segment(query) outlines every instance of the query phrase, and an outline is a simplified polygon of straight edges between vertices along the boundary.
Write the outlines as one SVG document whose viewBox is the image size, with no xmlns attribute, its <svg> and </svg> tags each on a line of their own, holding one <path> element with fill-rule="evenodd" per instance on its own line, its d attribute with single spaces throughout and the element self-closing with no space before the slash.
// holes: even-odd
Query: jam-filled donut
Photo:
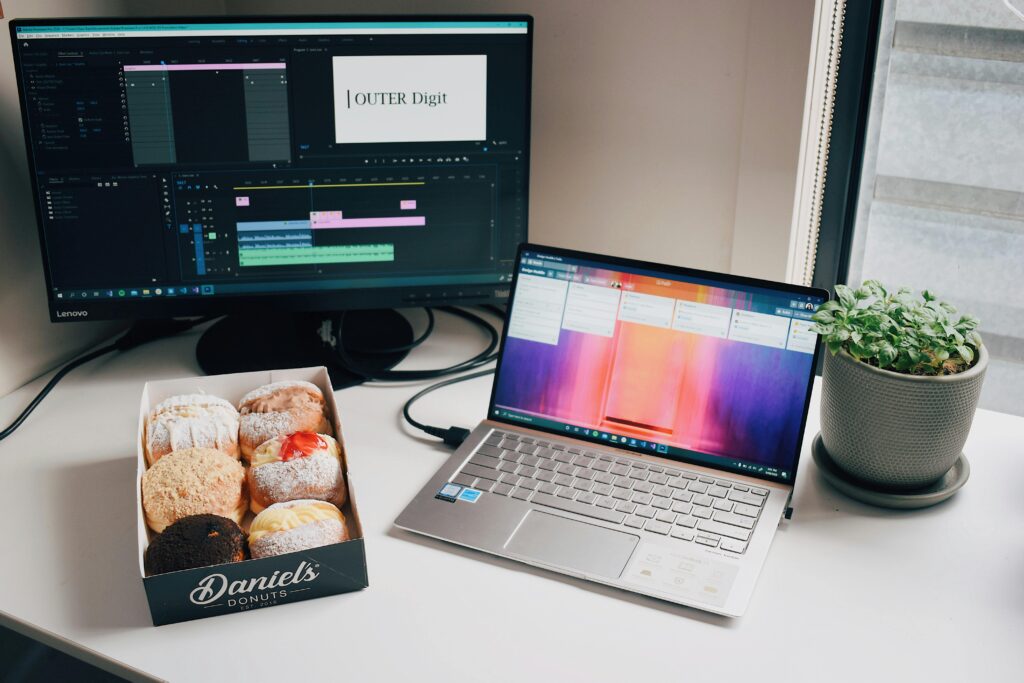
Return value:
<svg viewBox="0 0 1024 683">
<path fill-rule="evenodd" d="M 142 502 L 148 527 L 159 533 L 178 520 L 186 516 L 209 513 L 224 516 L 239 524 L 248 509 L 248 499 L 244 468 L 237 460 L 219 451 L 206 448 L 193 448 L 173 452 L 163 457 L 144 473 L 142 480 Z"/>
<path fill-rule="evenodd" d="M 278 436 L 265 442 L 257 448 L 252 457 L 248 475 L 252 512 L 258 513 L 268 506 L 277 503 L 303 499 L 323 500 L 339 507 L 343 506 L 347 497 L 347 489 L 342 469 L 341 453 L 337 441 L 329 435 L 310 432 L 297 432 L 286 436 Z"/>
<path fill-rule="evenodd" d="M 145 451 L 148 464 L 152 465 L 163 456 L 174 451 L 198 447 L 215 449 L 237 459 L 239 455 L 238 435 L 239 427 L 239 413 L 231 403 L 218 397 L 202 394 L 175 395 L 159 403 L 149 414 L 146 425 L 145 442 Z"/>
<path fill-rule="evenodd" d="M 330 503 L 316 500 L 298 500 L 271 505 L 257 515 L 250 526 L 249 535 L 249 547 L 251 555 L 254 559 L 279 555 L 342 542 L 348 540 L 349 536 L 344 516 L 338 508 Z"/>
<path fill-rule="evenodd" d="M 243 561 L 247 556 L 246 538 L 238 524 L 226 517 L 210 514 L 201 514 L 184 517 L 169 526 L 150 543 L 145 555 L 145 570 L 147 576 L 189 569 Z"/>
<path fill-rule="evenodd" d="M 243 397 L 239 405 L 240 419 L 239 441 L 242 454 L 249 461 L 255 450 L 266 441 L 275 437 L 302 431 L 329 434 L 333 433 L 325 412 L 325 401 L 321 390 L 311 383 L 302 381 L 284 381 L 265 385 L 250 392 Z"/>
</svg>

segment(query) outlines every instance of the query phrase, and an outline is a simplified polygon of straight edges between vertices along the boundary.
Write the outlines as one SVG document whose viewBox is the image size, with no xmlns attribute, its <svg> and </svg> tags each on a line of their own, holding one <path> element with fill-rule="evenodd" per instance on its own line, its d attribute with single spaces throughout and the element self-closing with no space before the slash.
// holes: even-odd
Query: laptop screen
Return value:
<svg viewBox="0 0 1024 683">
<path fill-rule="evenodd" d="M 809 317 L 828 295 L 820 290 L 554 250 L 524 246 L 521 252 L 490 409 L 490 418 L 597 442 L 784 482 L 792 482 L 799 452 L 819 344 Z"/>
</svg>

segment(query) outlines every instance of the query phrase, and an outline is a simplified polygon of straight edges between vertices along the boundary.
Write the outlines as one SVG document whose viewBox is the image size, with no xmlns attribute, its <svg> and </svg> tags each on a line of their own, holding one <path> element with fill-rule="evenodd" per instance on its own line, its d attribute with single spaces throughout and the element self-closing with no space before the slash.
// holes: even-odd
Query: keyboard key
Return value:
<svg viewBox="0 0 1024 683">
<path fill-rule="evenodd" d="M 677 517 L 675 524 L 688 528 L 695 528 L 697 524 L 698 520 L 691 516 L 685 516 L 681 515 Z"/>
<path fill-rule="evenodd" d="M 672 537 L 684 540 L 691 541 L 695 539 L 695 533 L 689 529 L 677 526 L 672 529 L 670 534 Z"/>
<path fill-rule="evenodd" d="M 712 517 L 712 512 L 709 508 L 699 507 L 695 507 L 691 513 L 695 517 L 707 520 Z"/>
<path fill-rule="evenodd" d="M 691 482 L 689 486 L 688 485 L 688 490 L 694 493 L 699 494 L 706 494 L 708 487 L 706 484 L 700 483 Z"/>
<path fill-rule="evenodd" d="M 654 507 L 661 510 L 668 510 L 671 506 L 671 500 L 667 498 L 655 496 L 650 504 Z"/>
<path fill-rule="evenodd" d="M 680 477 L 690 480 L 697 480 L 697 475 L 693 473 L 684 471 L 679 474 Z"/>
<path fill-rule="evenodd" d="M 642 481 L 646 480 L 649 475 L 649 472 L 643 469 L 639 469 L 633 468 L 629 474 L 629 478 L 637 480 Z"/>
<path fill-rule="evenodd" d="M 596 494 L 602 496 L 610 496 L 613 490 L 613 488 L 610 484 L 596 483 L 591 490 Z"/>
<path fill-rule="evenodd" d="M 509 450 L 504 450 L 501 454 L 501 459 L 508 462 L 517 463 L 521 457 L 524 457 L 522 453 L 517 452 Z"/>
<path fill-rule="evenodd" d="M 691 492 L 679 490 L 677 488 L 671 497 L 675 500 L 685 502 L 691 502 L 694 496 Z"/>
<path fill-rule="evenodd" d="M 540 449 L 536 445 L 530 444 L 521 443 L 517 449 L 519 452 L 528 455 L 535 455 Z"/>
<path fill-rule="evenodd" d="M 485 479 L 477 478 L 472 488 L 474 488 L 484 492 L 489 492 L 492 485 L 496 484 L 496 482 L 489 480 Z"/>
<path fill-rule="evenodd" d="M 699 481 L 703 483 L 710 484 L 714 483 L 714 478 L 705 476 L 699 476 Z"/>
<path fill-rule="evenodd" d="M 763 488 L 755 487 L 750 487 L 750 492 L 757 495 L 765 496 L 768 494 L 768 490 Z"/>
<path fill-rule="evenodd" d="M 719 547 L 724 550 L 740 554 L 744 552 L 747 544 L 746 543 L 728 538 L 721 539 Z"/>
<path fill-rule="evenodd" d="M 597 460 L 600 456 L 599 452 L 593 451 L 587 451 L 583 454 L 587 457 L 592 459 L 593 460 Z"/>
<path fill-rule="evenodd" d="M 614 487 L 612 493 L 612 497 L 619 500 L 629 500 L 633 493 L 629 490 L 618 487 Z"/>
<path fill-rule="evenodd" d="M 592 480 L 594 479 L 597 473 L 590 469 L 580 469 L 574 474 L 578 477 L 583 479 Z"/>
<path fill-rule="evenodd" d="M 575 465 L 582 468 L 588 468 L 594 463 L 593 459 L 586 456 L 578 456 L 574 462 Z"/>
<path fill-rule="evenodd" d="M 678 501 L 673 503 L 672 508 L 671 508 L 674 512 L 682 514 L 688 514 L 692 511 L 693 507 L 692 503 L 681 502 L 683 501 Z"/>
<path fill-rule="evenodd" d="M 514 486 L 518 484 L 520 478 L 517 474 L 504 473 L 500 475 L 498 480 L 500 483 L 507 484 Z"/>
<path fill-rule="evenodd" d="M 508 484 L 502 483 L 498 483 L 493 486 L 491 492 L 498 495 L 506 496 L 511 493 L 514 487 Z"/>
<path fill-rule="evenodd" d="M 717 479 L 716 481 L 716 485 L 725 488 L 729 488 L 732 486 L 732 482 L 730 482 L 726 480 L 721 479 Z"/>
<path fill-rule="evenodd" d="M 550 448 L 551 444 L 549 442 L 542 440 L 536 440 L 535 442 L 539 447 L 544 448 Z"/>
<path fill-rule="evenodd" d="M 711 506 L 715 499 L 714 499 L 707 495 L 699 495 L 695 496 L 692 502 L 696 505 L 704 507 L 708 507 Z"/>
<path fill-rule="evenodd" d="M 737 490 L 745 492 L 749 491 L 749 487 L 745 485 L 741 484 L 734 484 L 734 488 Z"/>
<path fill-rule="evenodd" d="M 615 508 L 616 510 L 624 513 L 631 514 L 636 510 L 637 506 L 636 504 L 631 502 L 626 501 L 622 501 L 617 504 Z"/>
<path fill-rule="evenodd" d="M 668 524 L 674 524 L 676 517 L 676 513 L 669 511 L 662 511 L 657 513 L 655 518 L 660 521 L 664 522 Z"/>
<path fill-rule="evenodd" d="M 655 473 L 650 476 L 648 481 L 653 484 L 658 485 L 665 485 L 669 479 L 666 475 L 659 473 Z"/>
<path fill-rule="evenodd" d="M 698 522 L 697 529 L 747 542 L 751 533 L 749 530 L 711 520 L 702 520 Z"/>
<path fill-rule="evenodd" d="M 715 510 L 717 510 L 728 512 L 732 510 L 734 503 L 730 501 L 724 500 L 716 500 L 712 506 Z"/>
<path fill-rule="evenodd" d="M 516 472 L 519 466 L 515 463 L 506 461 L 499 463 L 498 468 L 497 468 L 499 472 L 512 473 Z"/>
<path fill-rule="evenodd" d="M 650 520 L 644 525 L 644 530 L 654 533 L 665 535 L 670 531 L 671 527 L 669 524 L 655 520 Z"/>
<path fill-rule="evenodd" d="M 695 539 L 697 543 L 711 547 L 717 547 L 720 539 L 716 537 L 708 535 L 698 534 Z"/>
<path fill-rule="evenodd" d="M 462 472 L 467 475 L 492 480 L 492 481 L 497 480 L 498 474 L 496 470 L 482 467 L 472 464 L 468 464 L 463 467 Z"/>
<path fill-rule="evenodd" d="M 585 491 L 590 491 L 593 485 L 590 481 L 583 479 L 576 479 L 573 483 L 573 487 L 578 490 Z"/>
<path fill-rule="evenodd" d="M 511 435 L 509 435 L 499 443 L 498 447 L 502 449 L 514 450 L 518 444 L 518 439 Z"/>
<path fill-rule="evenodd" d="M 589 492 L 582 492 L 577 495 L 576 500 L 579 502 L 584 503 L 589 505 L 593 504 L 597 501 L 598 497 L 594 494 Z"/>
<path fill-rule="evenodd" d="M 610 496 L 599 497 L 596 503 L 599 507 L 608 508 L 614 508 L 618 501 Z"/>
<path fill-rule="evenodd" d="M 557 452 L 554 456 L 554 460 L 561 463 L 572 463 L 573 457 L 570 453 L 566 452 Z"/>
<path fill-rule="evenodd" d="M 689 482 L 681 477 L 669 477 L 667 481 L 667 485 L 673 488 L 680 489 L 685 489 L 688 483 Z"/>
<path fill-rule="evenodd" d="M 649 470 L 654 473 L 663 473 L 664 471 L 664 467 L 657 465 L 653 465 L 653 464 L 648 466 Z"/>
<path fill-rule="evenodd" d="M 540 447 L 536 453 L 531 455 L 524 456 L 525 459 L 527 457 L 532 458 L 536 458 L 540 457 L 548 459 L 554 456 L 555 451 L 550 448 L 546 447 Z"/>
<path fill-rule="evenodd" d="M 609 473 L 604 472 L 600 472 L 595 476 L 595 480 L 603 484 L 612 484 L 615 480 L 615 476 Z"/>
<path fill-rule="evenodd" d="M 452 481 L 457 484 L 465 487 L 472 486 L 476 478 L 465 474 L 458 474 Z"/>
<path fill-rule="evenodd" d="M 550 483 L 543 483 L 539 485 L 537 490 L 542 493 L 552 495 L 557 492 L 559 487 L 557 485 Z"/>
<path fill-rule="evenodd" d="M 633 485 L 633 490 L 642 493 L 652 493 L 654 490 L 654 485 L 648 482 L 636 482 L 634 486 Z"/>
<path fill-rule="evenodd" d="M 490 445 L 487 445 L 486 443 L 478 448 L 477 453 L 491 457 L 496 458 L 500 457 L 501 449 Z"/>
<path fill-rule="evenodd" d="M 748 529 L 752 529 L 756 520 L 749 517 L 742 516 L 731 512 L 715 512 L 712 518 L 716 521 Z"/>
<path fill-rule="evenodd" d="M 551 471 L 555 470 L 558 464 L 550 460 L 542 460 L 538 465 L 539 469 L 547 471 Z"/>
<path fill-rule="evenodd" d="M 566 449 L 568 453 L 577 454 L 583 454 L 584 450 L 582 448 L 576 447 L 571 447 Z"/>
<path fill-rule="evenodd" d="M 535 476 L 538 472 L 537 468 L 529 466 L 521 466 L 517 473 L 523 477 L 531 478 Z"/>
<path fill-rule="evenodd" d="M 536 467 L 540 461 L 540 458 L 533 456 L 525 456 L 519 461 L 523 466 Z"/>
<path fill-rule="evenodd" d="M 643 527 L 645 520 L 641 517 L 634 515 L 625 520 L 625 524 L 627 527 L 636 528 L 638 529 Z"/>
<path fill-rule="evenodd" d="M 512 492 L 511 497 L 521 500 L 528 500 L 533 493 L 533 491 L 525 488 L 518 487 Z"/>
<path fill-rule="evenodd" d="M 646 463 L 639 461 L 634 461 L 630 463 L 632 468 L 638 470 L 643 470 L 645 471 L 649 469 L 649 467 Z"/>
<path fill-rule="evenodd" d="M 529 444 L 535 444 L 536 440 L 534 438 L 525 436 L 520 436 L 518 440 L 522 443 Z"/>
<path fill-rule="evenodd" d="M 558 451 L 562 451 L 566 450 L 566 446 L 562 444 L 553 443 L 551 446 L 552 449 Z"/>
<path fill-rule="evenodd" d="M 674 490 L 665 485 L 661 485 L 654 488 L 653 493 L 657 496 L 671 498 L 673 494 Z"/>
<path fill-rule="evenodd" d="M 469 459 L 469 463 L 487 469 L 496 469 L 500 463 L 498 459 L 478 454 Z"/>
<path fill-rule="evenodd" d="M 503 437 L 499 432 L 493 432 L 485 439 L 484 444 L 489 446 L 496 447 L 502 441 Z"/>
<path fill-rule="evenodd" d="M 715 498 L 724 498 L 728 493 L 728 489 L 716 485 L 711 487 L 710 488 L 707 494 L 708 495 Z"/>
<path fill-rule="evenodd" d="M 563 486 L 571 486 L 573 482 L 573 477 L 568 475 L 562 474 L 558 474 L 553 478 L 553 483 Z"/>
<path fill-rule="evenodd" d="M 636 503 L 642 505 L 646 505 L 650 504 L 653 498 L 651 494 L 647 493 L 634 493 L 634 494 L 631 500 Z"/>
<path fill-rule="evenodd" d="M 610 522 L 620 524 L 625 520 L 625 514 L 620 512 L 564 499 L 544 493 L 536 493 L 531 500 L 531 504 L 540 505 Z"/>
<path fill-rule="evenodd" d="M 556 476 L 554 472 L 547 471 L 541 470 L 535 475 L 535 479 L 544 482 L 552 482 Z"/>
<path fill-rule="evenodd" d="M 600 460 L 610 462 L 614 461 L 614 457 L 607 453 L 603 453 L 599 455 Z"/>
<path fill-rule="evenodd" d="M 632 488 L 634 481 L 624 476 L 617 476 L 614 480 L 614 485 L 621 488 Z"/>
<path fill-rule="evenodd" d="M 567 463 L 559 463 L 555 471 L 565 475 L 573 476 L 578 469 L 575 465 Z"/>
<path fill-rule="evenodd" d="M 625 465 L 620 464 L 616 464 L 611 467 L 609 471 L 613 474 L 619 476 L 627 476 L 629 472 L 629 467 Z"/>
<path fill-rule="evenodd" d="M 642 517 L 650 519 L 654 517 L 657 511 L 653 507 L 647 506 L 641 506 L 636 510 L 636 514 Z"/>
<path fill-rule="evenodd" d="M 565 486 L 561 486 L 558 490 L 556 494 L 558 497 L 572 500 L 578 492 L 571 487 Z"/>
<path fill-rule="evenodd" d="M 735 514 L 753 518 L 757 517 L 760 511 L 758 507 L 753 506 L 740 503 L 736 503 L 733 511 Z"/>
<path fill-rule="evenodd" d="M 759 495 L 732 490 L 728 497 L 731 500 L 741 503 L 760 507 L 763 503 L 766 497 Z"/>
<path fill-rule="evenodd" d="M 520 487 L 529 490 L 534 490 L 542 483 L 532 479 L 522 479 L 519 484 Z"/>
<path fill-rule="evenodd" d="M 611 463 L 606 461 L 602 458 L 602 459 L 594 462 L 589 468 L 598 472 L 608 472 L 611 467 Z"/>
</svg>

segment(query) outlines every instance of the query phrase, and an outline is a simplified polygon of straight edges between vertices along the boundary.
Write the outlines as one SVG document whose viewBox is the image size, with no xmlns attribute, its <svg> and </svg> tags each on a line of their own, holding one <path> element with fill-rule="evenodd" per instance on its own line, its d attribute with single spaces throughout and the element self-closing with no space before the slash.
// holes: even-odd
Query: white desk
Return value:
<svg viewBox="0 0 1024 683">
<path fill-rule="evenodd" d="M 980 410 L 965 451 L 973 467 L 970 482 L 952 500 L 931 509 L 902 513 L 876 509 L 848 500 L 830 488 L 817 471 L 808 448 L 818 426 L 817 399 L 812 406 L 794 501 L 795 515 L 778 533 L 746 617 L 736 621 L 594 585 L 397 531 L 391 522 L 448 454 L 442 447 L 405 429 L 398 412 L 413 386 L 366 386 L 338 393 L 367 543 L 370 587 L 365 591 L 157 628 L 152 627 L 135 555 L 135 418 L 143 380 L 195 375 L 194 333 L 100 360 L 71 373 L 17 433 L 0 445 L 4 508 L 0 611 L 158 677 L 174 680 L 523 681 L 636 681 L 1019 680 L 1024 655 L 1024 419 Z M 472 426 L 483 417 L 489 392 L 489 377 L 442 390 L 417 406 L 417 416 L 439 424 Z M 474 348 L 474 334 L 441 313 L 437 333 L 404 367 L 428 367 L 458 360 Z M 6 424 L 39 388 L 39 381 L 0 400 L 0 422 Z"/>
</svg>

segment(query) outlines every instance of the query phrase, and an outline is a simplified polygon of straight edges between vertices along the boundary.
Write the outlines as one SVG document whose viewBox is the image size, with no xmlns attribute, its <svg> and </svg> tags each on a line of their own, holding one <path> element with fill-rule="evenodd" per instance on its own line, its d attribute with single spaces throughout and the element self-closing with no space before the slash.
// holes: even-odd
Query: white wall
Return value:
<svg viewBox="0 0 1024 683">
<path fill-rule="evenodd" d="M 228 0 L 224 2 L 4 0 L 7 17 L 70 14 L 177 14 L 195 12 L 255 13 L 526 12 L 536 16 L 534 67 L 530 231 L 534 241 L 698 267 L 782 279 L 785 269 L 814 0 L 546 0 L 348 0 Z M 0 38 L 0 181 L 5 190 L 0 196 L 0 366 L 0 393 L 10 390 L 111 329 L 89 325 L 51 325 L 47 318 L 9 45 Z"/>
</svg>

